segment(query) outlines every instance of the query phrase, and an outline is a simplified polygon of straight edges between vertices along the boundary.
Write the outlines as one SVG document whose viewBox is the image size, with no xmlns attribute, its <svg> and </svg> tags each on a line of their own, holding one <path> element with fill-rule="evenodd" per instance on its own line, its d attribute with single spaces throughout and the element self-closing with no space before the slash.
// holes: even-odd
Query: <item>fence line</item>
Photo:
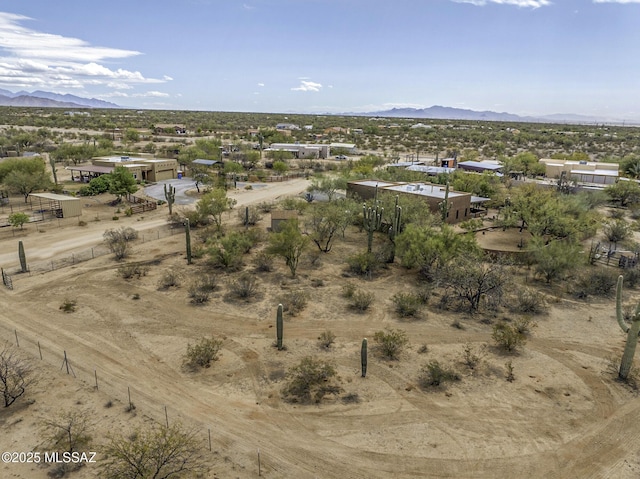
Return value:
<svg viewBox="0 0 640 479">
<path fill-rule="evenodd" d="M 44 273 L 67 267 L 111 253 L 105 244 L 100 244 L 93 247 L 80 251 L 72 252 L 66 255 L 49 260 L 32 263 L 28 262 L 28 272 L 23 274 L 19 266 L 3 269 L 3 281 L 5 286 L 9 287 L 8 283 L 12 284 L 12 280 L 18 280 L 34 273 Z M 153 229 L 139 232 L 138 240 L 134 241 L 133 245 L 161 239 L 178 234 L 183 234 L 184 230 L 180 228 L 172 228 L 168 225 Z"/>
<path fill-rule="evenodd" d="M 50 366 L 58 369 L 83 384 L 88 388 L 98 391 L 118 402 L 124 407 L 125 412 L 135 412 L 151 419 L 159 425 L 168 427 L 172 423 L 180 422 L 185 424 L 189 423 L 196 426 L 198 431 L 198 440 L 201 441 L 203 450 L 207 449 L 213 453 L 213 457 L 217 457 L 217 453 L 212 450 L 211 432 L 212 426 L 208 424 L 182 416 L 179 411 L 171 411 L 166 404 L 155 403 L 154 394 L 137 389 L 132 385 L 133 381 L 129 382 L 108 374 L 98 368 L 75 362 L 73 354 L 64 349 L 61 354 L 56 348 L 38 340 L 33 339 L 23 331 L 8 328 L 6 324 L 0 322 L 0 338 L 9 344 L 13 344 L 21 351 L 33 356 L 33 369 L 37 369 L 37 361 L 42 361 Z M 141 412 L 135 404 L 137 398 L 142 398 L 155 407 Z"/>
</svg>

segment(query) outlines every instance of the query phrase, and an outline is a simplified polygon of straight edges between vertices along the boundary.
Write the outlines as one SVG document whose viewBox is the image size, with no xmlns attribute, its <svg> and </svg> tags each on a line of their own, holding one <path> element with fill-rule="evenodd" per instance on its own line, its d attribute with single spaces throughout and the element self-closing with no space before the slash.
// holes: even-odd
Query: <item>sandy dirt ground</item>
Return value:
<svg viewBox="0 0 640 479">
<path fill-rule="evenodd" d="M 131 260 L 150 262 L 147 275 L 126 281 L 115 272 L 119 265 L 108 255 L 47 273 L 15 276 L 14 290 L 0 289 L 0 339 L 15 343 L 17 333 L 21 352 L 36 365 L 39 382 L 17 405 L 0 411 L 0 450 L 27 451 L 44 449 L 41 422 L 69 409 L 89 412 L 95 449 L 99 453 L 109 435 L 123 433 L 148 424 L 179 421 L 199 432 L 205 450 L 211 432 L 211 477 L 258 477 L 258 450 L 261 476 L 273 478 L 613 478 L 628 479 L 640 476 L 638 418 L 640 401 L 635 391 L 613 380 L 609 367 L 611 356 L 618 357 L 625 338 L 615 322 L 613 301 L 580 302 L 549 292 L 549 312 L 536 318 L 538 326 L 520 354 L 506 356 L 492 347 L 491 326 L 475 318 L 428 308 L 418 320 L 399 320 L 392 309 L 392 295 L 415 286 L 416 276 L 395 265 L 371 281 L 343 276 L 343 257 L 362 248 L 362 236 L 354 229 L 315 265 L 305 256 L 294 280 L 278 260 L 274 272 L 255 272 L 261 295 L 248 302 L 228 298 L 229 275 L 219 273 L 219 288 L 205 306 L 190 305 L 187 291 L 190 280 L 208 270 L 203 259 L 186 265 L 183 234 L 136 244 Z M 304 405 L 283 401 L 281 394 L 286 371 L 307 355 L 327 359 L 337 367 L 342 391 L 318 404 Z M 20 238 L 29 246 L 27 255 L 47 258 L 97 243 L 108 222 L 88 222 L 87 226 L 67 225 L 38 232 L 29 227 Z M 387 327 L 406 330 L 410 343 L 398 362 L 378 358 L 371 339 L 368 377 L 360 378 L 360 341 Z M 224 338 L 221 359 L 200 373 L 185 373 L 180 366 L 186 345 L 205 335 Z M 277 297 L 296 289 L 309 294 L 309 306 L 296 317 L 285 315 L 285 352 L 274 348 Z M 421 366 L 433 359 L 454 366 L 463 379 L 443 389 L 421 390 L 417 380 Z M 240 206 L 304 191 L 305 179 L 257 190 L 233 192 Z M 340 292 L 347 282 L 375 294 L 374 306 L 362 315 L 351 310 Z M 44 479 L 50 468 L 33 465 L 0 464 L 0 478 Z M 116 226 L 129 225 L 143 229 L 161 226 L 167 215 L 166 206 L 141 220 L 123 217 Z M 16 237 L 0 239 L 0 264 L 17 264 Z M 465 368 L 461 359 L 466 344 L 483 356 L 476 369 Z M 158 283 L 168 270 L 182 277 L 180 287 L 159 292 Z M 316 338 L 327 329 L 336 334 L 335 344 L 328 350 L 319 349 Z M 99 476 L 99 464 L 89 464 L 69 477 L 88 478 Z M 65 299 L 77 300 L 77 311 L 65 314 L 58 308 Z M 511 360 L 516 381 L 505 381 L 505 364 Z M 134 413 L 125 412 L 129 390 L 136 407 Z M 62 352 L 67 353 L 74 375 L 67 375 Z M 266 231 L 268 215 L 258 227 Z M 227 221 L 238 224 L 234 214 Z M 245 270 L 254 271 L 249 260 Z"/>
</svg>

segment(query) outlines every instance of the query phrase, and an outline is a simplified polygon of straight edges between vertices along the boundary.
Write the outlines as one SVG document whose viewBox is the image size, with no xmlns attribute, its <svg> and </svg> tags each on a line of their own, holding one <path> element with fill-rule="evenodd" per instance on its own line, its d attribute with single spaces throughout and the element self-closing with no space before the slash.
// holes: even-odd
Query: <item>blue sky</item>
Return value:
<svg viewBox="0 0 640 479">
<path fill-rule="evenodd" d="M 0 88 L 15 91 L 43 90 L 104 99 L 126 107 L 195 110 L 317 113 L 324 112 L 361 112 L 408 106 L 419 108 L 439 105 L 478 110 L 505 111 L 522 115 L 572 113 L 619 119 L 640 119 L 640 0 L 189 0 L 0 0 Z"/>
</svg>

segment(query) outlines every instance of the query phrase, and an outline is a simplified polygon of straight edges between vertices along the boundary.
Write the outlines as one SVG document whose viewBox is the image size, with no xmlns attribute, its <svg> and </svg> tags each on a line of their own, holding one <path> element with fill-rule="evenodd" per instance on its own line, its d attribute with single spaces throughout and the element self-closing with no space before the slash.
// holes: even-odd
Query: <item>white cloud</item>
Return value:
<svg viewBox="0 0 640 479">
<path fill-rule="evenodd" d="M 161 79 L 146 78 L 142 73 L 119 68 L 115 69 L 109 68 L 101 63 L 106 60 L 127 59 L 141 54 L 137 51 L 95 46 L 80 39 L 40 32 L 24 27 L 22 24 L 32 19 L 25 16 L 0 11 L 0 85 L 10 87 L 26 88 L 44 86 L 48 89 L 65 88 L 81 89 L 87 86 L 102 86 L 112 88 L 130 88 L 132 84 L 146 84 L 161 83 L 172 80 L 167 76 Z"/>
<path fill-rule="evenodd" d="M 263 83 L 258 83 L 257 85 L 260 87 L 264 87 L 266 85 Z"/>
<path fill-rule="evenodd" d="M 300 86 L 291 88 L 292 91 L 308 91 L 319 92 L 322 87 L 322 84 L 310 81 L 302 80 Z"/>
<path fill-rule="evenodd" d="M 547 6 L 553 3 L 549 0 L 452 0 L 458 3 L 469 3 L 478 6 L 484 6 L 491 3 L 505 5 L 510 5 L 519 7 L 523 7 L 538 8 L 543 6 Z"/>
</svg>

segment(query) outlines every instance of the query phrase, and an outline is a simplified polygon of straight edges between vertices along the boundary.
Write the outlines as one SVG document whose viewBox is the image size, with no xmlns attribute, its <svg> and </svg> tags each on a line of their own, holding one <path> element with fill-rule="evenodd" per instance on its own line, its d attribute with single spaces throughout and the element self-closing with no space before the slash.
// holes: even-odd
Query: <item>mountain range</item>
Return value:
<svg viewBox="0 0 640 479">
<path fill-rule="evenodd" d="M 343 113 L 341 115 L 397 118 L 485 121 L 508 122 L 570 123 L 575 124 L 589 124 L 600 123 L 638 125 L 640 121 L 634 120 L 571 114 L 555 114 L 536 117 L 532 116 L 521 116 L 507 112 L 479 111 L 434 105 L 430 107 L 421 109 L 413 108 L 393 108 L 389 110 L 353 113 Z M 0 106 L 68 108 L 107 108 L 112 109 L 123 108 L 117 104 L 93 98 L 89 99 L 69 94 L 60 94 L 38 90 L 33 92 L 21 91 L 15 93 L 4 89 L 0 89 Z"/>
<path fill-rule="evenodd" d="M 481 111 L 440 106 L 435 106 L 421 109 L 411 108 L 393 108 L 389 110 L 360 113 L 347 113 L 347 115 L 398 118 L 435 119 L 454 120 L 492 121 L 515 122 L 561 123 L 583 124 L 603 123 L 624 124 L 638 124 L 638 120 L 628 120 L 616 118 L 610 118 L 572 114 L 555 114 L 536 117 L 532 116 L 521 116 L 505 112 Z"/>
<path fill-rule="evenodd" d="M 89 99 L 69 94 L 64 95 L 43 91 L 25 92 L 27 91 L 12 92 L 8 90 L 0 89 L 0 106 L 37 107 L 68 108 L 122 108 L 115 104 L 93 98 Z"/>
</svg>

